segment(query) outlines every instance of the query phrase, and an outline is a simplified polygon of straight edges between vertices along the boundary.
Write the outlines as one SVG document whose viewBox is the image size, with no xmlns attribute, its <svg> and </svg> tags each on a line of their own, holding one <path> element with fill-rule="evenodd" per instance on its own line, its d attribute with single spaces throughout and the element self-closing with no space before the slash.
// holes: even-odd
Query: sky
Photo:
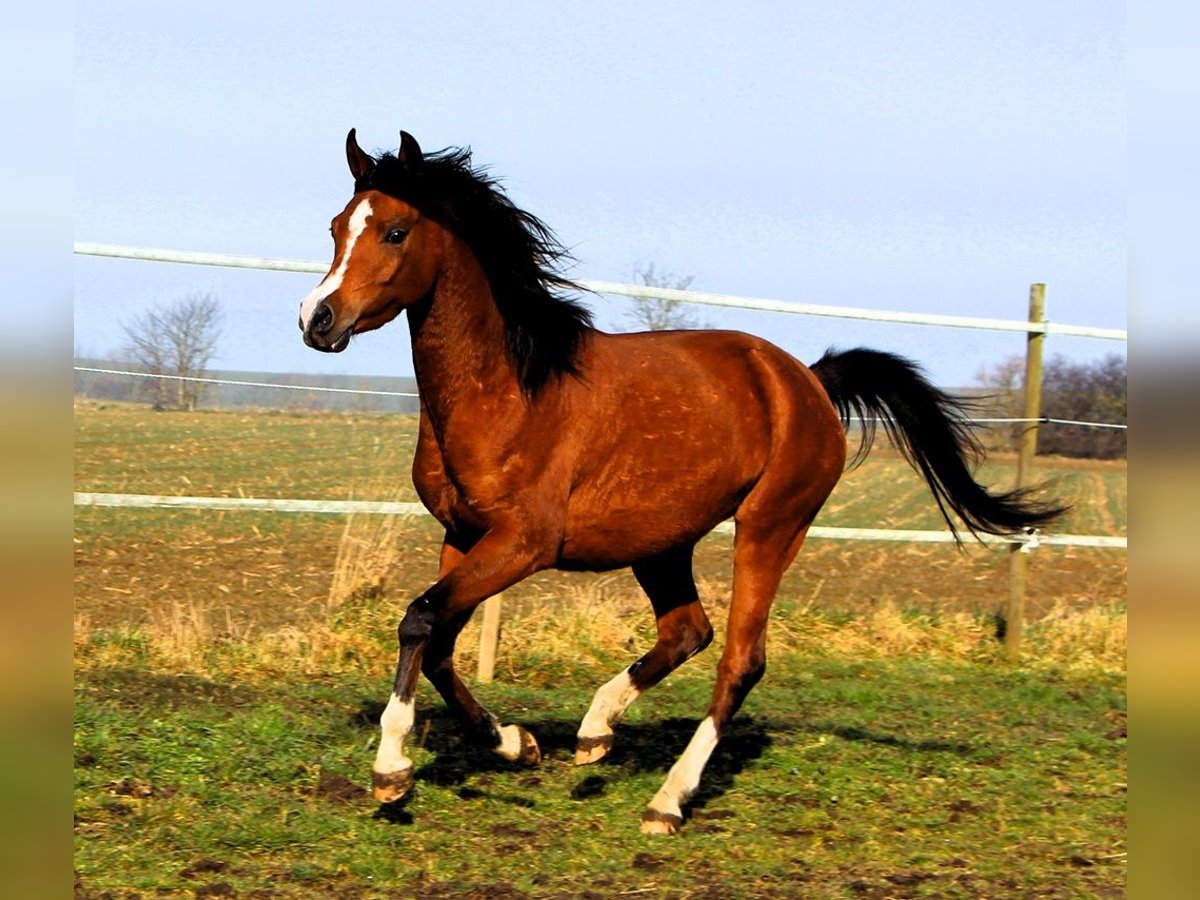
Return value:
<svg viewBox="0 0 1200 900">
<path fill-rule="evenodd" d="M 1116 2 L 976 2 L 580 3 L 468 3 L 288 4 L 182 3 L 82 4 L 74 10 L 74 240 L 330 261 L 329 219 L 349 201 L 352 187 L 342 148 L 350 126 L 368 150 L 394 149 L 404 128 L 428 150 L 469 145 L 518 205 L 541 217 L 573 252 L 575 278 L 629 282 L 641 265 L 691 278 L 695 290 L 790 301 L 1024 319 L 1030 283 L 1044 282 L 1051 321 L 1119 328 L 1127 327 L 1125 6 Z M 74 346 L 78 355 L 105 356 L 123 344 L 122 326 L 151 306 L 206 292 L 220 299 L 225 319 L 215 369 L 405 376 L 413 371 L 402 318 L 331 356 L 304 348 L 296 324 L 298 304 L 320 277 L 78 257 L 74 259 Z M 971 385 L 982 368 L 1024 351 L 1024 336 L 698 307 L 708 324 L 761 334 L 810 363 L 830 345 L 879 347 L 914 357 L 943 385 Z M 1046 350 L 1086 361 L 1126 349 L 1121 342 L 1053 336 Z M 591 295 L 586 301 L 607 330 L 630 329 L 627 300 Z"/>
</svg>

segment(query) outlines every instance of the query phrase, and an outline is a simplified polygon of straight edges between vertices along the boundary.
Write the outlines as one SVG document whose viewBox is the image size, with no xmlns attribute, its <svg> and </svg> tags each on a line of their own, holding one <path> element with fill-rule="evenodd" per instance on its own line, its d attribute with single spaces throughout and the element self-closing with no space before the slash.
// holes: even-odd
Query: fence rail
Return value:
<svg viewBox="0 0 1200 900">
<path fill-rule="evenodd" d="M 280 498 L 208 497 L 87 492 L 74 492 L 74 505 L 117 508 L 223 510 L 263 511 L 335 515 L 376 514 L 412 517 L 429 515 L 424 506 L 414 502 L 386 501 L 315 500 Z M 864 540 L 921 543 L 954 543 L 955 537 L 948 531 L 880 529 L 814 526 L 809 531 L 809 538 L 843 540 Z M 980 535 L 983 544 L 999 546 L 1023 545 L 1030 550 L 1040 546 L 1062 546 L 1127 549 L 1126 537 L 1037 533 L 1007 537 Z M 713 530 L 717 533 L 731 534 L 734 530 L 733 522 L 723 522 Z"/>
<path fill-rule="evenodd" d="M 906 324 L 1071 336 L 1123 341 L 1128 341 L 1127 330 L 1047 322 L 876 310 L 858 307 L 803 303 L 637 285 L 606 281 L 579 280 L 580 287 L 596 293 L 681 301 L 716 306 L 795 314 Z M 326 274 L 329 263 L 305 260 L 259 257 L 89 242 L 74 242 L 74 254 L 81 255 L 162 262 L 315 274 Z"/>
<path fill-rule="evenodd" d="M 1055 323 L 1045 320 L 1042 284 L 1031 285 L 1029 319 L 1017 320 L 875 310 L 857 307 L 801 303 L 599 281 L 582 280 L 579 287 L 593 292 L 773 312 L 905 324 L 1026 333 L 1027 340 L 1024 418 L 1017 420 L 1032 423 L 1023 436 L 1017 479 L 1018 488 L 1034 452 L 1038 423 L 1055 423 L 1121 428 L 1125 425 L 1049 419 L 1040 415 L 1041 353 L 1045 338 L 1051 334 L 1128 342 L 1127 330 Z M 425 514 L 420 505 L 362 501 L 309 501 L 284 499 L 171 497 L 167 496 L 75 493 L 75 505 L 165 508 L 252 509 L 330 514 L 375 513 L 402 515 Z M 1005 649 L 1010 659 L 1017 660 L 1020 652 L 1028 552 L 1041 545 L 1128 549 L 1126 537 L 1087 535 L 1043 535 L 1037 532 L 1010 538 L 985 538 L 985 543 L 1006 546 L 1010 552 L 1009 598 L 1005 608 L 1009 623 Z M 314 274 L 323 274 L 329 270 L 325 262 L 258 257 L 85 242 L 74 243 L 76 255 Z M 950 532 L 814 527 L 808 533 L 815 538 L 941 543 L 955 540 Z M 499 595 L 486 601 L 478 678 L 490 682 L 498 637 L 499 599 Z M 733 532 L 733 522 L 719 524 L 717 532 Z M 311 390 L 341 391 L 335 388 L 296 388 Z M 391 392 L 354 391 L 358 393 L 395 393 Z"/>
</svg>

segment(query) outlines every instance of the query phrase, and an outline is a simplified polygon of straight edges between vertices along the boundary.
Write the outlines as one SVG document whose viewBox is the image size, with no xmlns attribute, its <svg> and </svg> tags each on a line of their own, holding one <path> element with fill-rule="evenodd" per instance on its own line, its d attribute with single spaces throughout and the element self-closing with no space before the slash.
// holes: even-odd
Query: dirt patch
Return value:
<svg viewBox="0 0 1200 900">
<path fill-rule="evenodd" d="M 491 828 L 493 835 L 500 838 L 524 838 L 526 839 L 536 837 L 538 833 L 534 830 L 527 829 L 516 826 L 509 823 L 502 823 Z"/>
<path fill-rule="evenodd" d="M 634 856 L 630 864 L 631 868 L 647 871 L 654 871 L 659 869 L 666 863 L 665 859 L 643 852 Z"/>
<path fill-rule="evenodd" d="M 1105 737 L 1110 740 L 1127 739 L 1127 715 L 1124 711 L 1112 710 L 1106 714 L 1106 718 L 1112 726 L 1105 734 Z"/>
<path fill-rule="evenodd" d="M 228 863 L 210 858 L 200 858 L 179 872 L 179 876 L 186 879 L 193 879 L 203 875 L 218 874 L 225 872 L 230 868 Z"/>
<path fill-rule="evenodd" d="M 885 880 L 897 886 L 914 886 L 928 880 L 934 879 L 938 877 L 937 873 L 913 871 L 911 872 L 905 872 L 889 874 L 884 876 Z"/>
<path fill-rule="evenodd" d="M 138 778 L 127 777 L 122 779 L 112 781 L 105 785 L 105 789 L 112 795 L 134 799 L 149 799 L 153 798 L 166 799 L 176 794 L 179 789 L 175 786 L 156 786 L 145 780 Z"/>
<path fill-rule="evenodd" d="M 453 883 L 441 882 L 434 884 L 418 886 L 414 893 L 416 900 L 466 900 L 525 900 L 529 896 L 508 883 L 502 882 L 484 886 L 477 885 L 465 886 Z"/>
<path fill-rule="evenodd" d="M 347 532 L 341 518 L 265 513 L 80 509 L 75 514 L 75 610 L 95 629 L 141 624 L 194 633 L 207 644 L 277 629 L 299 629 L 328 624 L 330 590 Z M 246 496 L 386 498 L 378 492 L 412 491 L 408 472 L 416 432 L 411 417 L 263 416 L 215 412 L 163 416 L 136 409 L 103 409 L 85 404 L 76 408 L 76 489 L 161 493 L 240 493 Z M 779 596 L 814 608 L 862 613 L 883 602 L 932 614 L 996 609 L 1007 594 L 1006 554 L 970 547 L 964 555 L 949 547 L 812 540 L 786 575 Z M 880 445 L 863 467 L 847 473 L 817 524 L 930 528 L 942 527 L 927 489 L 896 453 Z M 1032 621 L 1059 604 L 1091 605 L 1124 601 L 1126 568 L 1123 552 L 1074 549 L 1038 551 L 1026 611 Z M 441 534 L 430 519 L 406 519 L 390 544 L 404 547 L 372 575 L 371 619 L 383 624 L 389 604 L 401 608 L 436 577 Z M 1038 458 L 1038 476 L 1071 478 L 1080 524 L 1121 527 L 1111 510 L 1123 511 L 1125 462 Z M 630 577 L 545 573 L 505 593 L 506 614 L 546 608 L 550 598 L 585 598 L 609 584 L 636 601 L 639 620 L 650 621 L 648 606 Z M 699 581 L 712 583 L 714 596 L 728 598 L 731 552 L 728 536 L 701 541 L 694 561 Z M 314 450 L 331 441 L 351 440 L 375 466 L 368 482 L 343 461 L 356 456 L 347 446 L 326 455 Z M 992 454 L 985 479 L 1000 486 L 1011 478 L 1012 455 Z"/>
<path fill-rule="evenodd" d="M 337 802 L 347 802 L 354 801 L 364 798 L 367 794 L 366 789 L 338 773 L 322 770 L 313 791 L 314 796 Z"/>
</svg>

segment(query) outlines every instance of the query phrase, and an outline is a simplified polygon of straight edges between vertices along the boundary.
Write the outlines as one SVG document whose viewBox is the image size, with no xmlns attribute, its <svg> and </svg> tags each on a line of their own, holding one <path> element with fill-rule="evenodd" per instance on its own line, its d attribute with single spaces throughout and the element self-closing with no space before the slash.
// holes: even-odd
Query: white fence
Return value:
<svg viewBox="0 0 1200 900">
<path fill-rule="evenodd" d="M 1045 322 L 881 311 L 852 307 L 808 304 L 685 291 L 603 281 L 581 281 L 581 287 L 599 293 L 670 299 L 728 307 L 907 324 L 1076 336 L 1127 341 L 1127 330 Z M 75 505 L 142 508 L 250 509 L 331 514 L 366 513 L 409 515 L 426 514 L 420 504 L 374 503 L 367 501 L 306 500 L 156 496 L 76 492 Z M 80 255 L 148 261 L 317 274 L 325 274 L 328 263 L 291 259 L 268 258 L 76 241 L 73 252 Z M 813 527 L 809 535 L 814 538 L 934 543 L 953 542 L 954 536 L 948 531 Z M 1018 544 L 1026 551 L 1041 545 L 1056 545 L 1127 549 L 1126 537 L 1090 535 L 1039 535 L 985 539 L 985 543 Z M 407 393 L 273 384 L 261 382 L 222 382 L 262 387 L 411 396 Z M 1121 424 L 1072 422 L 1041 417 L 1034 419 L 990 420 L 1012 422 L 1055 422 L 1124 429 Z M 80 371 L 101 371 L 113 374 L 141 375 L 145 374 L 77 367 Z M 718 530 L 731 529 L 728 522 Z"/>
<path fill-rule="evenodd" d="M 600 281 L 580 281 L 580 287 L 598 293 L 672 300 L 718 306 L 806 315 L 884 322 L 1026 333 L 1033 342 L 1052 334 L 1128 341 L 1127 330 L 1056 323 L 873 310 L 862 308 L 758 299 Z M 425 515 L 425 510 L 418 504 L 353 501 L 193 497 L 75 492 L 74 503 L 78 506 L 209 509 L 248 509 L 329 514 L 367 513 L 401 515 Z M 322 274 L 329 268 L 324 262 L 265 258 L 82 242 L 74 243 L 75 254 L 185 264 Z M 1010 538 L 988 538 L 984 542 L 1009 546 L 1013 562 L 1008 610 L 1014 611 L 1008 638 L 1012 659 L 1018 654 L 1024 602 L 1024 562 L 1029 552 L 1042 545 L 1127 549 L 1127 537 L 1030 533 Z M 811 538 L 932 543 L 951 543 L 955 537 L 948 531 L 840 528 L 815 526 L 808 532 Z M 484 604 L 478 675 L 479 681 L 491 681 L 499 636 L 499 595 Z M 715 530 L 728 533 L 734 528 L 728 521 Z M 1108 427 L 1125 427 L 1111 423 L 1072 423 Z M 1050 422 L 1044 416 L 1013 421 Z M 258 388 L 275 385 L 252 383 Z"/>
<path fill-rule="evenodd" d="M 408 516 L 423 516 L 429 514 L 421 503 L 388 501 L 311 500 L 280 498 L 210 497 L 89 492 L 74 492 L 74 505 L 115 508 L 241 510 L 249 510 L 329 515 L 374 514 Z M 948 531 L 882 529 L 812 526 L 807 537 L 819 539 L 889 541 L 917 543 L 953 543 L 956 538 Z M 979 536 L 982 543 L 1003 546 L 1019 544 L 1029 551 L 1042 545 L 1126 549 L 1126 537 L 1035 533 L 1009 537 Z M 733 533 L 733 522 L 724 522 L 713 530 L 718 533 Z"/>
<path fill-rule="evenodd" d="M 580 287 L 596 293 L 670 300 L 733 308 L 881 322 L 1083 337 L 1122 341 L 1128 341 L 1127 330 L 1046 322 L 1032 323 L 1028 321 L 875 310 L 857 307 L 802 303 L 671 289 L 604 281 L 580 280 Z M 87 242 L 74 242 L 74 253 L 80 255 L 185 264 L 316 274 L 324 275 L 329 270 L 329 263 L 291 259 L 280 259 Z"/>
</svg>

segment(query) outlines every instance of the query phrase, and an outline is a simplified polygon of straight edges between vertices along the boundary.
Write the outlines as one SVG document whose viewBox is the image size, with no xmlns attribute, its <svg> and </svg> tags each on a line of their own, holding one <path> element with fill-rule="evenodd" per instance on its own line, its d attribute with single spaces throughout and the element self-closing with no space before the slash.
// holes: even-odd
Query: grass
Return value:
<svg viewBox="0 0 1200 900">
<path fill-rule="evenodd" d="M 683 673 L 634 706 L 610 760 L 588 769 L 572 766 L 573 733 L 592 686 L 581 681 L 543 689 L 497 684 L 479 690 L 489 704 L 535 730 L 547 756 L 540 768 L 526 771 L 465 747 L 426 690 L 420 696 L 417 790 L 397 809 L 380 809 L 359 786 L 369 762 L 380 685 L 361 676 L 271 678 L 257 681 L 169 674 L 136 667 L 91 668 L 78 682 L 76 704 L 76 870 L 85 896 L 112 890 L 185 897 L 198 888 L 270 896 L 614 896 L 645 890 L 655 896 L 1116 896 L 1123 891 L 1125 783 L 1124 692 L 1120 676 L 1055 676 L 925 659 L 854 660 L 791 653 L 778 661 L 714 756 L 690 820 L 678 838 L 648 838 L 638 833 L 637 816 L 688 737 L 707 699 L 708 679 Z"/>
<path fill-rule="evenodd" d="M 993 617 L 1006 591 L 1006 555 L 978 548 L 813 541 L 788 572 L 771 615 L 768 673 L 714 756 L 684 832 L 671 840 L 642 837 L 637 818 L 706 709 L 729 593 L 731 540 L 713 535 L 697 551 L 697 581 L 719 635 L 716 645 L 633 706 L 609 761 L 580 770 L 571 765 L 574 732 L 594 690 L 653 641 L 653 621 L 631 575 L 543 573 L 506 593 L 496 683 L 477 690 L 495 712 L 534 730 L 547 757 L 539 769 L 519 769 L 463 746 L 435 696 L 423 685 L 416 728 L 419 787 L 398 809 L 381 809 L 363 791 L 395 652 L 394 626 L 405 606 L 435 575 L 440 535 L 428 520 L 82 508 L 75 513 L 75 861 L 78 896 L 439 897 L 677 897 L 1120 896 L 1125 890 L 1125 555 L 1115 552 L 1043 547 L 1033 555 L 1027 661 L 1019 668 L 1001 665 Z M 161 414 L 134 407 L 81 404 L 76 407 L 76 489 L 159 493 L 408 499 L 413 422 L 404 416 L 215 413 Z M 885 451 L 845 477 L 820 524 L 937 527 L 928 493 L 898 458 Z M 1042 472 L 1076 507 L 1064 530 L 1122 534 L 1127 524 L 1124 464 L 1041 460 Z M 477 634 L 472 624 L 460 643 L 460 669 L 472 673 Z M 1010 461 L 1001 458 L 984 475 L 1003 484 Z"/>
<path fill-rule="evenodd" d="M 191 413 L 157 412 L 147 406 L 78 400 L 75 409 L 75 490 L 179 495 L 285 497 L 304 499 L 349 498 L 367 499 L 362 490 L 390 483 L 399 500 L 416 501 L 408 473 L 416 435 L 414 416 L 355 413 L 317 415 L 274 411 L 198 411 Z"/>
</svg>

